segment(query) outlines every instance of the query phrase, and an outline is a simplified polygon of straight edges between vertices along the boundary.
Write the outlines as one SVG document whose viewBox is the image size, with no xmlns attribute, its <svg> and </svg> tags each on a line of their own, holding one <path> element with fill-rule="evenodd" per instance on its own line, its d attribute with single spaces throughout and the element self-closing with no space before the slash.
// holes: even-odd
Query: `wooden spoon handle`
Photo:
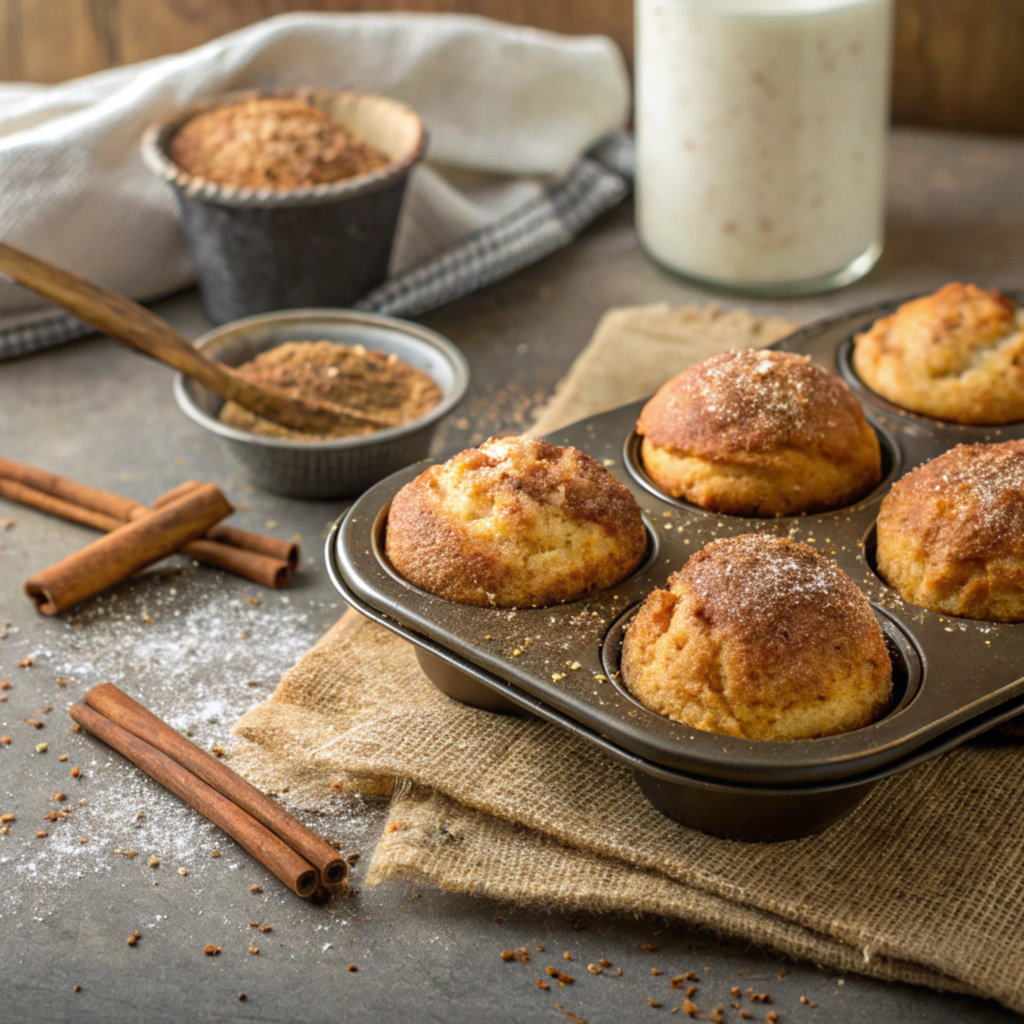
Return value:
<svg viewBox="0 0 1024 1024">
<path fill-rule="evenodd" d="M 134 302 L 74 274 L 6 244 L 0 242 L 0 272 L 72 313 L 104 333 L 186 374 L 226 400 L 232 401 L 282 426 L 310 433 L 326 433 L 337 427 L 338 417 L 332 410 L 311 406 L 274 389 L 266 388 L 245 381 L 224 365 L 206 356 L 158 316 Z M 346 414 L 378 426 L 393 425 L 346 408 Z"/>
</svg>

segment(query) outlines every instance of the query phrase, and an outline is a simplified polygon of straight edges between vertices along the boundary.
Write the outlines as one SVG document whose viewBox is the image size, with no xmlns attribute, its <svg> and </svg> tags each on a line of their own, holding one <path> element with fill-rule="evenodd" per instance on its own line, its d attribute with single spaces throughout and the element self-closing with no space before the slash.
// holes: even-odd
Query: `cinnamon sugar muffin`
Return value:
<svg viewBox="0 0 1024 1024">
<path fill-rule="evenodd" d="M 171 138 L 168 150 L 170 158 L 185 171 L 210 181 L 241 188 L 287 190 L 333 182 L 369 172 L 388 164 L 388 156 L 358 139 L 319 108 L 298 98 L 256 98 L 200 113 L 186 121 Z"/>
<path fill-rule="evenodd" d="M 466 450 L 441 465 L 432 466 L 400 490 L 392 502 L 387 521 L 386 553 L 394 568 L 412 584 L 449 600 L 477 606 L 530 607 L 573 601 L 610 588 L 634 571 L 643 559 L 648 541 L 640 510 L 630 491 L 591 457 L 574 448 L 556 446 L 544 440 L 525 436 L 489 440 L 478 448 Z"/>
<path fill-rule="evenodd" d="M 772 350 L 742 350 L 722 353 L 690 367 L 664 385 L 643 409 L 636 430 L 643 438 L 641 454 L 648 475 L 665 493 L 713 511 L 742 516 L 772 517 L 827 510 L 852 503 L 876 486 L 882 477 L 879 442 L 848 385 L 804 356 Z"/>
<path fill-rule="evenodd" d="M 961 445 L 910 472 L 895 484 L 881 505 L 877 523 L 877 566 L 880 575 L 908 602 L 935 612 L 970 618 L 1009 622 L 1024 621 L 1024 439 L 997 444 Z"/>
<path fill-rule="evenodd" d="M 904 409 L 940 419 L 966 424 L 988 425 L 1024 421 L 1024 309 L 996 289 L 985 290 L 954 281 L 932 294 L 906 303 L 854 339 L 853 365 L 860 379 L 876 393 Z"/>
<path fill-rule="evenodd" d="M 796 740 L 841 733 L 871 724 L 889 708 L 892 694 L 891 663 L 881 629 L 868 602 L 850 578 L 835 564 L 807 545 L 763 534 L 750 534 L 711 542 L 668 579 L 668 589 L 651 593 L 625 632 L 621 675 L 630 692 L 649 709 L 693 728 L 755 740 Z"/>
</svg>

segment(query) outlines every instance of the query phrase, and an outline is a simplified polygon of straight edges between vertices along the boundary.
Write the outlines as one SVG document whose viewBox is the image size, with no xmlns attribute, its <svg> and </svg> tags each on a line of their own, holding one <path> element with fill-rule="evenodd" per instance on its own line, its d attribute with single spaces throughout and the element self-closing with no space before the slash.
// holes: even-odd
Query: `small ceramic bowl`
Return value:
<svg viewBox="0 0 1024 1024">
<path fill-rule="evenodd" d="M 409 172 L 423 154 L 427 137 L 421 120 L 411 109 L 384 96 L 310 88 L 275 92 L 252 90 L 232 92 L 195 104 L 148 128 L 141 143 L 144 162 L 173 188 L 178 201 L 181 221 L 207 314 L 217 324 L 256 314 L 288 308 L 348 306 L 385 279 Z M 267 96 L 301 99 L 327 112 L 331 118 L 389 157 L 389 163 L 377 170 L 340 181 L 287 190 L 240 188 L 219 184 L 186 172 L 169 157 L 168 148 L 175 131 L 197 114 Z"/>
<path fill-rule="evenodd" d="M 237 366 L 286 341 L 329 341 L 392 353 L 430 375 L 444 394 L 439 404 L 418 419 L 366 435 L 316 441 L 302 441 L 253 434 L 224 424 L 217 417 L 224 400 L 180 373 L 174 384 L 175 397 L 182 411 L 203 428 L 220 437 L 257 487 L 279 494 L 304 499 L 333 499 L 354 497 L 393 472 L 426 457 L 437 426 L 465 395 L 470 377 L 468 363 L 458 348 L 441 335 L 408 321 L 361 312 L 323 309 L 277 312 L 248 318 L 212 330 L 194 342 L 199 349 L 229 366 Z"/>
</svg>

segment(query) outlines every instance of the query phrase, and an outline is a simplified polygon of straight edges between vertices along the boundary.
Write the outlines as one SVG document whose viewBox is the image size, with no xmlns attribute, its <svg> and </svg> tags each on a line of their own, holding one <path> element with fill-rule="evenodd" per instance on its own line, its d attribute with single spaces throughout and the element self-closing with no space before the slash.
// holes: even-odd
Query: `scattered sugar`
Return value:
<svg viewBox="0 0 1024 1024">
<path fill-rule="evenodd" d="M 220 745 L 230 753 L 232 726 L 243 713 L 269 696 L 281 675 L 319 638 L 335 611 L 305 611 L 313 602 L 259 590 L 260 606 L 249 604 L 236 586 L 224 587 L 218 574 L 185 570 L 156 585 L 134 585 L 97 598 L 46 627 L 46 639 L 33 645 L 33 672 L 11 690 L 12 701 L 3 706 L 12 719 L 34 710 L 44 699 L 55 706 L 46 721 L 50 752 L 34 756 L 23 776 L 36 794 L 64 789 L 71 812 L 64 821 L 41 821 L 56 805 L 7 782 L 0 791 L 5 806 L 16 810 L 17 820 L 0 844 L 0 876 L 11 880 L 0 888 L 0 921 L 40 920 L 58 911 L 72 887 L 86 886 L 90 877 L 121 875 L 127 887 L 160 885 L 156 892 L 174 897 L 173 909 L 197 913 L 210 902 L 202 893 L 231 876 L 230 886 L 247 896 L 250 883 L 265 885 L 265 899 L 287 902 L 295 898 L 280 885 L 266 885 L 265 872 L 208 821 L 105 746 L 73 731 L 65 709 L 91 686 L 110 680 L 205 749 Z M 356 797 L 339 796 L 328 815 L 296 814 L 323 835 L 340 840 L 349 852 L 371 845 L 382 812 Z M 13 652 L 19 633 L 15 624 L 4 647 Z M 68 777 L 72 765 L 82 770 L 79 780 Z M 33 838 L 44 823 L 48 837 Z M 69 755 L 66 764 L 56 760 L 59 752 Z M 160 866 L 147 865 L 154 855 Z"/>
</svg>

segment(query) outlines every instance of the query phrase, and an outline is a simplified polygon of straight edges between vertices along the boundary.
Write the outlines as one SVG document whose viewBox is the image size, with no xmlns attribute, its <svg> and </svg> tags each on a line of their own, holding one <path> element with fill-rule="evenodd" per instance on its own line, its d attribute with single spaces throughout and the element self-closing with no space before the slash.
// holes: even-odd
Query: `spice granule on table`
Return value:
<svg viewBox="0 0 1024 1024">
<path fill-rule="evenodd" d="M 252 383 L 277 389 L 316 406 L 349 408 L 394 426 L 406 423 L 423 415 L 438 404 L 443 396 L 441 389 L 429 375 L 392 354 L 366 348 L 359 344 L 351 346 L 324 341 L 289 341 L 266 351 L 236 369 L 237 375 Z M 250 433 L 299 440 L 312 440 L 371 434 L 380 427 L 338 412 L 338 427 L 328 434 L 316 435 L 293 430 L 271 422 L 229 401 L 221 410 L 219 417 L 224 424 Z"/>
</svg>

